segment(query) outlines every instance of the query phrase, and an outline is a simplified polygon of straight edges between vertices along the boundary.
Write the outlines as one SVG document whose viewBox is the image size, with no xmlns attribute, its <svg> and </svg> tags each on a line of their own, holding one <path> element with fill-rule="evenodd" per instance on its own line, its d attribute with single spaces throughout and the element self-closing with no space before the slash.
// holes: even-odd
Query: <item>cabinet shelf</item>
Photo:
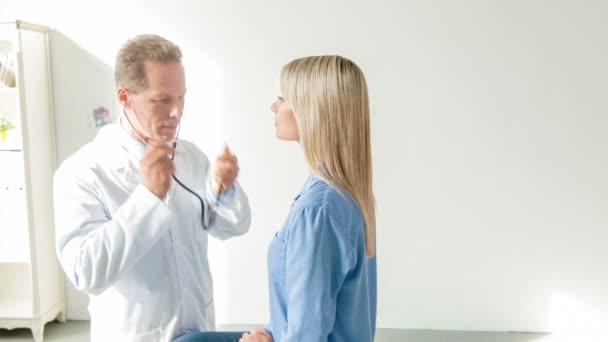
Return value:
<svg viewBox="0 0 608 342">
<path fill-rule="evenodd" d="M 13 94 L 17 95 L 18 92 L 16 87 L 0 87 L 0 93 L 5 94 Z"/>
<path fill-rule="evenodd" d="M 12 244 L 8 244 L 0 243 L 0 246 L 2 246 L 2 250 L 0 252 L 0 264 L 10 264 L 17 263 L 28 264 L 30 263 L 29 256 L 29 246 L 26 239 L 24 239 L 28 237 L 24 234 L 18 234 L 21 233 L 26 233 L 17 231 L 10 235 L 5 232 L 2 233 L 2 238 L 10 237 L 14 240 Z M 14 228 L 19 230 L 19 227 Z M 0 300 L 0 304 L 3 302 Z"/>
<path fill-rule="evenodd" d="M 3 179 L 0 185 L 0 263 L 30 263 L 30 245 L 28 239 L 28 229 L 27 208 L 26 195 L 22 181 L 17 179 L 14 179 L 15 175 L 4 175 L 5 180 Z"/>
<path fill-rule="evenodd" d="M 32 318 L 32 304 L 31 299 L 25 298 L 0 298 L 0 318 Z"/>
<path fill-rule="evenodd" d="M 32 284 L 30 275 L 31 267 L 30 263 L 12 262 L 0 262 L 0 271 L 4 274 L 9 274 L 12 276 L 4 280 L 0 285 L 0 319 L 5 318 L 24 318 L 31 317 L 33 312 L 33 303 L 32 298 L 29 294 L 32 288 Z"/>
<path fill-rule="evenodd" d="M 53 215 L 52 179 L 55 168 L 55 138 L 53 113 L 48 29 L 18 22 L 0 22 L 0 54 L 8 54 L 19 46 L 19 53 L 13 53 L 11 58 L 18 87 L 0 87 L 0 115 L 16 127 L 8 131 L 5 140 L 0 140 L 0 329 L 27 328 L 32 330 L 34 341 L 39 342 L 43 340 L 44 324 L 57 318 L 65 322 L 65 303 L 63 275 L 55 253 Z M 2 37 L 12 37 L 3 41 Z"/>
</svg>

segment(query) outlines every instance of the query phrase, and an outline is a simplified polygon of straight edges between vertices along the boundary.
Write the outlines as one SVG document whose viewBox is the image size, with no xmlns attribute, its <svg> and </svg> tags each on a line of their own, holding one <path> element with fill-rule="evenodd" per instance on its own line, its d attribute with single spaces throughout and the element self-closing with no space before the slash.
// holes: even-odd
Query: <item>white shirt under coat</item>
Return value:
<svg viewBox="0 0 608 342">
<path fill-rule="evenodd" d="M 205 230 L 202 223 L 200 201 L 173 181 L 165 199 L 161 200 L 140 183 L 140 161 L 145 151 L 143 144 L 132 138 L 118 123 L 102 127 L 95 139 L 62 163 L 54 177 L 54 198 L 57 253 L 66 275 L 76 288 L 90 294 L 91 342 L 124 341 L 168 341 L 188 331 L 207 331 L 215 329 L 213 288 L 207 255 L 209 234 L 222 240 L 248 232 L 250 221 L 250 208 L 247 196 L 236 182 L 227 192 L 217 197 L 211 192 L 208 176 L 210 165 L 208 158 L 192 143 L 181 140 L 177 144 L 175 157 L 176 177 L 206 200 Z"/>
</svg>

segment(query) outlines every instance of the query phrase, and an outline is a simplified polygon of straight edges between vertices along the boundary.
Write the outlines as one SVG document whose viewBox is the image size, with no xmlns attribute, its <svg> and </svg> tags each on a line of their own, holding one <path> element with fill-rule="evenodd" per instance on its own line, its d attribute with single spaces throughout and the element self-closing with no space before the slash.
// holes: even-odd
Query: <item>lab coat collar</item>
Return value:
<svg viewBox="0 0 608 342">
<path fill-rule="evenodd" d="M 129 134 L 120 123 L 105 125 L 99 133 L 98 138 L 102 140 L 103 143 L 109 146 L 112 144 L 118 143 L 121 147 L 132 155 L 139 159 L 143 158 L 147 147 L 140 141 Z M 184 152 L 184 146 L 178 141 L 176 148 L 176 154 Z"/>
<path fill-rule="evenodd" d="M 146 146 L 141 142 L 129 134 L 119 123 L 105 125 L 100 131 L 97 138 L 104 146 L 115 146 L 127 152 L 126 154 L 116 154 L 114 158 L 116 162 L 114 170 L 122 174 L 124 179 L 129 182 L 135 184 L 139 184 L 140 180 L 140 173 L 138 160 L 142 159 L 146 151 Z M 176 149 L 176 155 L 183 153 L 186 150 L 184 146 L 178 142 Z M 108 148 L 108 152 L 113 149 Z"/>
</svg>

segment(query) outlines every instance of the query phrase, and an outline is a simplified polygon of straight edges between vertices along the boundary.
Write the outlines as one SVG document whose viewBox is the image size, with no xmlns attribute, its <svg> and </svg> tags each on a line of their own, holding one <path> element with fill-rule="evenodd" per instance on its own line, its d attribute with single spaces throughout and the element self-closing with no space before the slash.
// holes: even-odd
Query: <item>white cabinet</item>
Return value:
<svg viewBox="0 0 608 342">
<path fill-rule="evenodd" d="M 0 114 L 15 127 L 7 131 L 5 139 L 0 135 L 0 328 L 31 328 L 35 341 L 43 341 L 44 324 L 55 319 L 65 321 L 65 304 L 63 276 L 55 253 L 52 192 L 52 179 L 56 162 L 48 29 L 38 26 L 21 22 L 0 23 Z"/>
</svg>

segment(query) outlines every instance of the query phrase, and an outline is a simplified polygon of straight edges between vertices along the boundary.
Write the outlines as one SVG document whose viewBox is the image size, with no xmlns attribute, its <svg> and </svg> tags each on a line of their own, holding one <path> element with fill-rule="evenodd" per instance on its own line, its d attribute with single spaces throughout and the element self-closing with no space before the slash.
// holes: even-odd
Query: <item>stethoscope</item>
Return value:
<svg viewBox="0 0 608 342">
<path fill-rule="evenodd" d="M 201 207 L 201 221 L 203 229 L 207 230 L 208 228 L 205 224 L 205 201 L 198 194 L 188 187 L 183 183 L 172 173 L 172 178 L 184 189 L 196 197 L 200 201 Z M 132 131 L 138 138 L 141 143 L 146 146 L 145 142 L 136 130 L 134 126 L 130 120 L 123 107 L 123 115 L 126 119 Z M 181 123 L 178 123 L 176 134 L 173 141 L 171 145 L 174 151 L 169 158 L 173 161 L 175 156 L 175 151 L 181 126 Z M 140 121 L 141 126 L 141 122 L 135 113 L 134 113 L 138 121 Z"/>
</svg>

